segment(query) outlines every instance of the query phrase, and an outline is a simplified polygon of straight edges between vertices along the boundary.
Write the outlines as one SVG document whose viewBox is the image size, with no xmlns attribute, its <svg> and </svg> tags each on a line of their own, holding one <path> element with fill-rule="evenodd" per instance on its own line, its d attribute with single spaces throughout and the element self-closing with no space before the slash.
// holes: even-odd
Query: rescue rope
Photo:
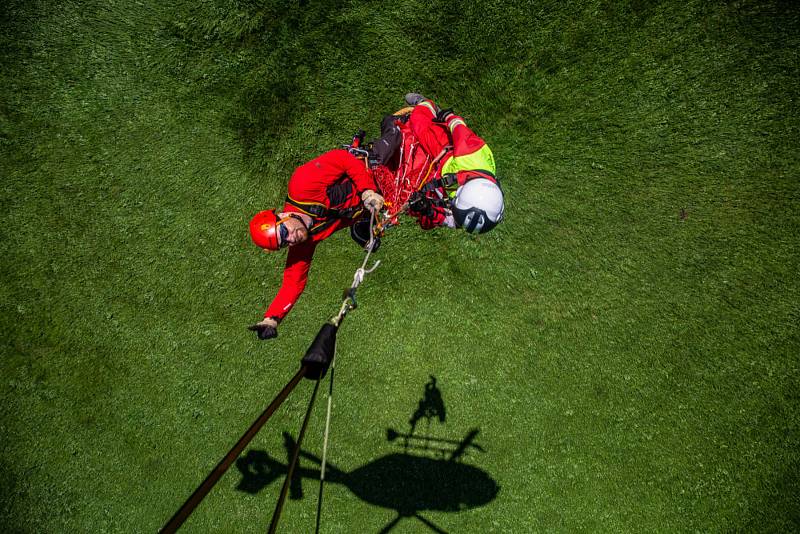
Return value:
<svg viewBox="0 0 800 534">
<path fill-rule="evenodd" d="M 377 218 L 375 212 L 371 212 L 370 221 L 370 239 L 365 247 L 366 254 L 361 265 L 355 272 L 351 286 L 345 293 L 343 302 L 339 312 L 335 317 L 331 319 L 331 324 L 337 327 L 346 314 L 357 306 L 355 299 L 355 293 L 357 288 L 363 281 L 365 276 L 372 273 L 380 264 L 380 260 L 376 261 L 370 269 L 365 268 L 372 252 L 375 241 L 374 230 Z"/>
<path fill-rule="evenodd" d="M 334 358 L 331 362 L 329 388 L 327 399 L 326 419 L 324 432 L 323 447 L 320 472 L 320 480 L 317 506 L 316 519 L 315 534 L 319 534 L 322 508 L 323 494 L 323 487 L 324 487 L 328 445 L 332 406 L 333 391 L 335 368 L 335 353 Z"/>
<path fill-rule="evenodd" d="M 381 264 L 379 259 L 368 271 L 365 267 L 373 250 L 375 239 L 374 227 L 377 221 L 376 212 L 372 211 L 370 219 L 370 239 L 366 246 L 366 254 L 361 266 L 356 270 L 351 287 L 347 293 L 339 313 L 335 320 L 337 326 L 347 312 L 356 307 L 355 292 L 358 286 L 363 282 L 365 275 L 373 272 Z M 324 431 L 323 448 L 320 469 L 320 479 L 316 518 L 315 534 L 319 534 L 321 517 L 327 458 L 327 451 L 329 440 L 329 432 L 331 419 L 336 355 L 335 349 L 330 366 L 330 379 L 327 400 L 326 419 Z"/>
<path fill-rule="evenodd" d="M 417 191 L 421 190 L 424 185 L 428 182 L 428 178 L 435 165 L 453 148 L 452 145 L 446 145 L 442 150 L 430 164 L 427 171 L 425 175 L 418 185 Z"/>
</svg>

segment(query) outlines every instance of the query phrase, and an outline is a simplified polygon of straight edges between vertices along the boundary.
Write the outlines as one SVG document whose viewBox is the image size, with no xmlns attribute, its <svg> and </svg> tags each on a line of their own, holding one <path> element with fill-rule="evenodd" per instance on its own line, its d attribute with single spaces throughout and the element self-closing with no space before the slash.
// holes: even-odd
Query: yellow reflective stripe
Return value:
<svg viewBox="0 0 800 534">
<path fill-rule="evenodd" d="M 436 113 L 434 105 L 430 102 L 428 101 L 424 101 L 420 103 L 417 105 L 425 107 L 431 111 L 431 113 L 435 115 Z"/>
<path fill-rule="evenodd" d="M 472 153 L 466 155 L 454 156 L 447 160 L 442 168 L 441 174 L 446 174 L 469 170 L 482 169 L 490 172 L 496 174 L 495 162 L 491 151 L 488 146 L 484 144 L 480 149 Z"/>
<path fill-rule="evenodd" d="M 448 123 L 448 126 L 451 132 L 452 133 L 457 126 L 460 125 L 466 126 L 465 122 L 461 119 L 459 118 L 455 118 Z"/>
</svg>

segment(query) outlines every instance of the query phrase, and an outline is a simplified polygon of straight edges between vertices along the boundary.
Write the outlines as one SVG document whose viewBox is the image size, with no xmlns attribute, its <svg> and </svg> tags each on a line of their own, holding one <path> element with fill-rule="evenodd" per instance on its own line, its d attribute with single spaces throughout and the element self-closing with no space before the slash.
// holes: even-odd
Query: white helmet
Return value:
<svg viewBox="0 0 800 534">
<path fill-rule="evenodd" d="M 457 226 L 462 227 L 469 233 L 486 233 L 503 220 L 504 207 L 503 192 L 497 184 L 485 178 L 476 178 L 468 181 L 457 189 L 455 197 L 452 203 L 452 211 Z"/>
</svg>

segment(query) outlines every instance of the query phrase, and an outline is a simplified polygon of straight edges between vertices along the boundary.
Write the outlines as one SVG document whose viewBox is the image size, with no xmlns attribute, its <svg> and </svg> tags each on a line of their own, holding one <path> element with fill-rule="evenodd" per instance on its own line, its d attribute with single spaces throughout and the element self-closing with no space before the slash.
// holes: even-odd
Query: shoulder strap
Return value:
<svg viewBox="0 0 800 534">
<path fill-rule="evenodd" d="M 286 202 L 297 208 L 306 214 L 316 219 L 315 223 L 309 230 L 311 234 L 317 233 L 328 227 L 334 220 L 346 218 L 354 219 L 362 213 L 363 209 L 361 205 L 341 210 L 327 208 L 322 204 L 315 202 L 299 202 L 287 196 Z"/>
<path fill-rule="evenodd" d="M 286 202 L 297 208 L 302 212 L 313 217 L 320 218 L 326 218 L 329 210 L 322 204 L 315 202 L 302 202 L 295 200 L 288 196 L 287 195 Z"/>
</svg>

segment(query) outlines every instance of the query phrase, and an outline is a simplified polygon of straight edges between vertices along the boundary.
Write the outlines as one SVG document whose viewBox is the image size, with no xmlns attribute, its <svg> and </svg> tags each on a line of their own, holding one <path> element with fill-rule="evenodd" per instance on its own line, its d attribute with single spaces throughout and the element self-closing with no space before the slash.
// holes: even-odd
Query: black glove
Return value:
<svg viewBox="0 0 800 534">
<path fill-rule="evenodd" d="M 434 120 L 435 122 L 446 123 L 449 118 L 455 114 L 452 108 L 448 109 L 442 109 L 437 112 Z"/>
<path fill-rule="evenodd" d="M 257 332 L 257 335 L 260 340 L 265 340 L 274 338 L 278 336 L 277 328 L 266 324 L 261 323 L 257 323 L 252 325 L 248 327 L 249 330 Z"/>
<path fill-rule="evenodd" d="M 408 210 L 409 214 L 430 217 L 433 215 L 433 205 L 431 201 L 424 193 L 417 191 L 412 194 L 408 202 Z"/>
</svg>

